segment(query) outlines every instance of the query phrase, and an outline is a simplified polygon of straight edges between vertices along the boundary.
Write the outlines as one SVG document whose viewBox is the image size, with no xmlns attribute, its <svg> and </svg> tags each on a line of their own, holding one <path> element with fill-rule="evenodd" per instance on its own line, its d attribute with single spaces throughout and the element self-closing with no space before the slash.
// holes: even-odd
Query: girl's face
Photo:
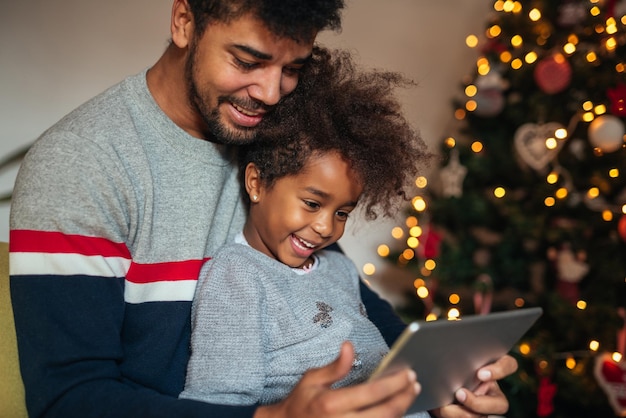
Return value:
<svg viewBox="0 0 626 418">
<path fill-rule="evenodd" d="M 264 187 L 259 180 L 257 167 L 250 163 L 246 169 L 246 188 L 250 197 L 251 205 L 248 220 L 244 228 L 244 235 L 252 247 L 281 262 L 292 267 L 302 267 L 310 265 L 312 253 L 336 242 L 343 234 L 348 215 L 355 207 L 363 188 L 349 165 L 337 152 L 313 155 L 300 173 L 278 179 L 271 188 Z"/>
</svg>

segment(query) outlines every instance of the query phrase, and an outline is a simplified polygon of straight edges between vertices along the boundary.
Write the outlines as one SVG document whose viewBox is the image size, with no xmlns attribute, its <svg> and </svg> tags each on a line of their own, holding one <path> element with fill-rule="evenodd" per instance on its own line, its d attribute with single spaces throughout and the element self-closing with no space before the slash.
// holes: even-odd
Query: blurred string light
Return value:
<svg viewBox="0 0 626 418">
<path fill-rule="evenodd" d="M 595 27 L 597 33 L 607 35 L 603 42 L 604 50 L 585 50 L 577 36 L 572 34 L 557 48 L 565 55 L 556 55 L 557 59 L 564 59 L 578 52 L 589 65 L 596 65 L 601 59 L 602 54 L 613 51 L 617 46 L 618 21 L 610 17 L 604 24 Z M 514 70 L 537 63 L 541 57 L 535 50 L 524 50 L 526 44 L 521 35 L 513 35 L 508 42 L 510 50 L 500 51 L 498 57 L 501 63 L 507 64 Z M 404 241 L 408 247 L 400 253 L 399 262 L 404 263 L 416 258 L 415 249 L 419 247 L 423 231 L 416 216 L 409 216 L 406 220 L 406 229 L 399 227 L 393 228 L 392 235 L 395 239 Z M 557 185 L 564 182 L 563 175 L 556 167 L 546 175 L 546 183 L 557 186 L 552 195 L 544 198 L 544 204 L 548 207 L 556 205 L 558 200 L 565 200 L 572 192 L 566 187 Z M 581 110 L 577 115 L 578 120 L 589 123 L 597 117 L 607 113 L 607 105 L 589 100 L 581 100 Z M 454 115 L 457 120 L 463 120 L 468 112 L 477 110 L 477 104 L 474 99 L 479 93 L 480 87 L 471 82 L 467 82 L 464 92 L 467 99 L 464 107 L 456 108 Z M 567 369 L 574 371 L 579 365 L 575 357 L 594 355 L 600 348 L 600 343 L 595 340 L 589 342 L 587 352 L 569 353 L 561 353 Z M 509 13 L 521 13 L 523 9 L 521 3 L 516 1 L 507 0 L 494 2 L 495 11 Z M 559 129 L 544 141 L 547 149 L 557 149 L 560 142 L 568 139 L 568 129 Z M 462 316 L 457 306 L 460 302 L 459 294 L 449 294 L 448 301 L 452 306 L 445 315 L 448 319 L 457 319 Z M 476 60 L 476 70 L 478 75 L 484 76 L 490 73 L 495 66 L 483 55 Z M 415 293 L 420 298 L 425 299 L 432 296 L 424 279 L 421 277 L 414 280 Z M 436 268 L 435 260 L 429 259 L 421 263 L 420 273 L 427 278 Z M 412 200 L 412 206 L 419 213 L 427 210 L 426 200 L 421 196 L 415 196 Z M 549 27 L 545 25 L 538 29 L 537 45 L 542 45 L 551 35 Z M 484 35 L 489 39 L 496 39 L 502 35 L 502 28 L 497 25 L 491 25 Z M 538 8 L 532 8 L 527 13 L 529 20 L 541 26 L 542 14 Z M 522 341 L 517 348 L 520 353 L 527 356 L 536 355 L 532 346 Z M 591 200 L 599 198 L 601 193 L 599 187 L 591 187 L 584 193 L 586 198 Z M 464 40 L 469 48 L 477 48 L 480 43 L 477 35 L 470 35 Z M 480 140 L 474 140 L 470 146 L 471 151 L 477 154 L 483 151 L 484 146 Z M 427 178 L 422 176 L 415 179 L 415 185 L 420 189 L 426 188 L 428 184 Z M 382 257 L 387 257 L 391 254 L 389 247 L 381 244 L 376 251 Z M 453 137 L 449 137 L 444 140 L 444 145 L 450 149 L 457 147 L 457 140 Z M 506 190 L 502 187 L 497 187 L 492 191 L 496 198 L 505 198 Z M 608 170 L 608 177 L 617 179 L 620 175 L 620 170 L 615 167 Z M 370 275 L 375 272 L 374 264 L 368 263 L 362 268 L 365 274 Z M 613 220 L 613 210 L 602 210 L 602 217 L 606 220 Z M 615 72 L 626 73 L 626 64 L 622 62 L 615 65 Z M 598 17 L 601 13 L 599 6 L 593 6 L 588 13 Z M 575 306 L 581 310 L 587 309 L 587 301 L 579 300 Z M 525 300 L 521 297 L 515 299 L 515 307 L 525 307 Z M 425 319 L 433 320 L 438 318 L 438 313 L 430 312 Z M 550 367 L 550 361 L 542 358 L 540 367 Z M 621 361 L 622 357 L 620 353 L 613 353 L 614 361 Z M 626 204 L 619 208 L 622 214 L 626 214 Z M 621 23 L 626 26 L 626 16 L 621 16 Z M 598 0 L 590 0 L 590 3 L 598 3 Z"/>
</svg>

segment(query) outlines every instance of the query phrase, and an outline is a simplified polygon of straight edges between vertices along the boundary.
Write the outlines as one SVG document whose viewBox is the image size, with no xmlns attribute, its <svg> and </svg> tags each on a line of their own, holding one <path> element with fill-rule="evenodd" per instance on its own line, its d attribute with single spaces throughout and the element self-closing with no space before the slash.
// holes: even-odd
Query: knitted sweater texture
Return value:
<svg viewBox="0 0 626 418">
<path fill-rule="evenodd" d="M 255 407 L 229 406 L 177 399 L 184 385 L 189 352 L 191 304 L 201 266 L 242 229 L 244 218 L 232 150 L 188 135 L 171 121 L 156 104 L 148 91 L 144 72 L 128 78 L 76 109 L 41 136 L 23 162 L 15 185 L 11 211 L 10 254 L 11 290 L 22 374 L 30 417 L 252 417 Z M 360 288 L 371 318 L 390 343 L 403 327 L 388 305 L 364 287 Z"/>
<path fill-rule="evenodd" d="M 319 266 L 307 274 L 300 275 L 284 264 L 244 244 L 232 244 L 224 247 L 202 269 L 192 310 L 192 351 L 188 370 L 186 387 L 182 397 L 227 404 L 271 404 L 285 398 L 302 376 L 304 371 L 330 363 L 337 357 L 342 341 L 351 341 L 355 348 L 356 357 L 352 371 L 338 386 L 353 384 L 366 379 L 389 349 L 377 328 L 368 320 L 359 293 L 359 278 L 356 268 L 344 255 L 330 251 L 318 251 Z"/>
</svg>

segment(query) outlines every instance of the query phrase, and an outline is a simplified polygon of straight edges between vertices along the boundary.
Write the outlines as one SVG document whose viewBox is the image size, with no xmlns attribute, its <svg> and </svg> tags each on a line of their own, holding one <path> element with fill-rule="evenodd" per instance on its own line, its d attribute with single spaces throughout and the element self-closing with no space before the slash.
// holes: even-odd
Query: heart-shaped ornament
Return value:
<svg viewBox="0 0 626 418">
<path fill-rule="evenodd" d="M 551 122 L 544 124 L 527 123 L 520 126 L 517 130 L 514 137 L 514 144 L 517 153 L 523 162 L 537 171 L 541 171 L 555 158 L 565 142 L 564 140 L 556 140 L 556 146 L 550 150 L 546 145 L 546 140 L 554 137 L 556 130 L 564 128 L 562 125 L 556 122 Z"/>
<path fill-rule="evenodd" d="M 594 372 L 597 382 L 607 395 L 609 402 L 617 416 L 626 417 L 626 361 L 616 362 L 613 360 L 610 354 L 606 353 L 597 357 Z"/>
</svg>

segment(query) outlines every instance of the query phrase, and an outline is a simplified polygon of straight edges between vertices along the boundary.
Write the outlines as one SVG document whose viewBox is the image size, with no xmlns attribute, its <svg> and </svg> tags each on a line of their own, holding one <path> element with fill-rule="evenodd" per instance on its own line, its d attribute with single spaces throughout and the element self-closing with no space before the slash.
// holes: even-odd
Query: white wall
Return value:
<svg viewBox="0 0 626 418">
<path fill-rule="evenodd" d="M 3 1 L 0 24 L 0 158 L 31 143 L 40 133 L 73 108 L 105 88 L 153 63 L 164 49 L 169 38 L 169 17 L 171 0 L 119 0 L 97 1 L 71 0 L 33 0 L 29 1 Z M 475 54 L 464 45 L 466 34 L 481 32 L 492 0 L 348 0 L 341 33 L 326 32 L 318 39 L 326 45 L 356 50 L 363 65 L 400 71 L 419 82 L 420 86 L 406 95 L 405 110 L 428 143 L 435 145 L 451 121 L 450 98 L 456 93 L 461 77 L 471 70 Z M 359 267 L 368 261 L 376 264 L 381 276 L 386 263 L 378 258 L 375 251 L 378 244 L 391 242 L 390 231 L 395 221 L 378 221 L 368 225 L 359 222 L 357 230 L 348 231 L 342 240 L 342 245 Z M 8 240 L 8 205 L 0 205 L 0 240 Z M 11 189 L 16 170 L 0 173 L 0 194 Z M 377 287 L 375 275 L 373 285 Z"/>
</svg>

